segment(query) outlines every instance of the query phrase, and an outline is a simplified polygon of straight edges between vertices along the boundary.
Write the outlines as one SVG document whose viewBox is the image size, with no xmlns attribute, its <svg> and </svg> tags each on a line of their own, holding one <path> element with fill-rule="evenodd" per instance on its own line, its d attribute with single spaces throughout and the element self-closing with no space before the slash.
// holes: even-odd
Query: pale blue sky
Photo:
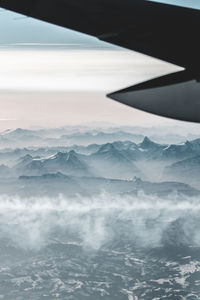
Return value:
<svg viewBox="0 0 200 300">
<path fill-rule="evenodd" d="M 20 43 L 47 43 L 54 44 L 58 43 L 77 44 L 74 46 L 78 48 L 83 46 L 100 47 L 105 46 L 110 47 L 114 46 L 99 41 L 95 38 L 85 35 L 69 30 L 30 18 L 27 18 L 9 11 L 4 10 L 0 10 L 0 45 Z M 191 7 L 200 9 L 200 0 L 155 0 L 154 1 L 172 4 Z"/>
<path fill-rule="evenodd" d="M 74 44 L 82 46 L 84 45 L 97 46 L 105 44 L 97 39 L 77 32 L 34 19 L 25 17 L 21 15 L 8 11 L 2 9 L 0 12 L 0 45 L 8 44 L 25 43 L 40 43 L 44 44 L 48 43 L 53 44 L 61 43 Z"/>
<path fill-rule="evenodd" d="M 163 3 L 171 4 L 175 5 L 188 7 L 198 9 L 200 9 L 200 1 L 198 0 L 151 0 L 151 1 Z"/>
</svg>

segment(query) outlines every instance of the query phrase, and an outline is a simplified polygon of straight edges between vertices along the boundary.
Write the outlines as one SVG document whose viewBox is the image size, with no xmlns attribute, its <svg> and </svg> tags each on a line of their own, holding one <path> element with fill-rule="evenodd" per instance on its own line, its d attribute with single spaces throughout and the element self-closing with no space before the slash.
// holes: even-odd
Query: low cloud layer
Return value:
<svg viewBox="0 0 200 300">
<path fill-rule="evenodd" d="M 200 246 L 200 224 L 199 220 L 200 212 L 200 206 L 199 199 L 186 197 L 180 202 L 176 201 L 176 195 L 171 195 L 165 200 L 145 195 L 141 193 L 138 197 L 116 197 L 104 194 L 97 198 L 92 198 L 66 199 L 61 196 L 54 200 L 47 198 L 38 198 L 22 199 L 18 197 L 13 198 L 6 196 L 0 197 L 0 238 L 6 238 L 20 248 L 37 251 L 56 240 L 64 243 L 75 242 L 79 243 L 86 249 L 97 250 L 108 245 L 114 241 L 128 242 L 135 246 L 154 248 L 158 246 Z"/>
</svg>

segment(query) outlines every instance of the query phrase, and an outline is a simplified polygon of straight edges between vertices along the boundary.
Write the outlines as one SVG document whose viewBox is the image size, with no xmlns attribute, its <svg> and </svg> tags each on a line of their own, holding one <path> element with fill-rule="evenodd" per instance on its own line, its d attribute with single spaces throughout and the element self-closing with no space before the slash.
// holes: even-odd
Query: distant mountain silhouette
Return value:
<svg viewBox="0 0 200 300">
<path fill-rule="evenodd" d="M 121 151 L 116 148 L 113 143 L 109 143 L 102 145 L 99 150 L 91 155 L 90 156 L 88 160 L 92 168 L 94 168 L 96 174 L 103 177 L 114 178 L 122 179 L 127 178 L 132 178 L 135 176 L 144 176 L 142 173 L 130 159 L 125 155 L 124 154 L 123 150 Z"/>
<path fill-rule="evenodd" d="M 62 193 L 67 194 L 75 195 L 81 193 L 84 195 L 93 195 L 100 194 L 103 192 L 114 194 L 118 194 L 126 196 L 136 196 L 143 191 L 145 194 L 161 196 L 164 197 L 175 192 L 181 197 L 181 195 L 194 196 L 200 195 L 200 191 L 186 184 L 177 182 L 159 182 L 151 183 L 153 182 L 144 181 L 139 178 L 135 178 L 132 180 L 124 180 L 112 179 L 93 177 L 82 177 L 68 176 L 58 172 L 59 173 L 44 174 L 41 176 L 19 176 L 19 182 L 23 182 L 24 186 L 24 193 L 28 189 L 32 189 L 34 193 L 40 194 L 45 192 L 51 195 Z M 37 187 L 35 190 L 35 185 Z M 21 185 L 19 184 L 19 188 Z"/>
<path fill-rule="evenodd" d="M 175 180 L 174 179 L 191 184 L 193 183 L 195 186 L 199 187 L 200 185 L 200 155 L 190 158 L 174 163 L 171 165 L 165 168 L 164 173 L 164 178 L 171 180 Z"/>
<path fill-rule="evenodd" d="M 27 155 L 23 158 L 21 160 L 15 168 L 19 172 L 23 175 L 41 175 L 45 173 L 60 172 L 64 172 L 62 173 L 70 175 L 83 176 L 90 175 L 89 169 L 88 168 L 85 162 L 80 159 L 78 154 L 73 150 L 70 151 L 65 153 L 59 152 L 56 154 L 48 158 L 34 158 L 29 155 Z"/>
</svg>

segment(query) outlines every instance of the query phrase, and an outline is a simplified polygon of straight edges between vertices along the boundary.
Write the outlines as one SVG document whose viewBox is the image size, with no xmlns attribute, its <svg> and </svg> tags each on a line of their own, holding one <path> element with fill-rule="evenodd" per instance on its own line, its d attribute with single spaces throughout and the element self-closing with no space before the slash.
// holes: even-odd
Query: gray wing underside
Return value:
<svg viewBox="0 0 200 300">
<path fill-rule="evenodd" d="M 200 116 L 197 116 L 196 110 L 200 111 L 199 83 L 195 82 L 195 78 L 199 78 L 200 60 L 199 60 L 200 46 L 198 39 L 198 30 L 200 27 L 200 11 L 186 8 L 151 2 L 143 0 L 0 0 L 0 6 L 4 8 L 35 18 L 91 35 L 108 42 L 184 67 L 185 71 L 184 75 L 187 79 L 183 79 L 182 73 L 170 76 L 164 78 L 165 83 L 163 87 L 158 85 L 153 80 L 148 82 L 148 89 L 141 85 L 117 92 L 109 95 L 111 98 L 126 104 L 143 110 L 161 115 L 184 120 L 200 122 Z M 176 88 L 182 91 L 187 91 L 188 101 L 183 100 L 182 93 L 175 92 Z M 176 107 L 168 97 L 178 99 Z M 163 100 L 159 100 L 164 94 L 165 104 L 163 106 Z M 183 81 L 177 83 L 178 78 Z M 191 80 L 193 80 L 194 85 L 191 85 Z M 156 98 L 158 101 L 151 101 Z M 186 84 L 188 78 L 189 84 Z"/>
</svg>

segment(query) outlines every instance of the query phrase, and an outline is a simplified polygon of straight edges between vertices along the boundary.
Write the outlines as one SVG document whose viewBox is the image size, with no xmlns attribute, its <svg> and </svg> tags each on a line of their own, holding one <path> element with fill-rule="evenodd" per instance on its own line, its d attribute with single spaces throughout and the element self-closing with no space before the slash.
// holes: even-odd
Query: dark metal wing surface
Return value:
<svg viewBox="0 0 200 300">
<path fill-rule="evenodd" d="M 122 103 L 144 111 L 148 112 L 162 116 L 185 121 L 196 122 L 200 122 L 200 84 L 197 80 L 193 79 L 193 76 L 186 71 L 182 71 L 151 80 L 134 86 L 126 89 L 109 94 L 108 96 L 113 99 Z"/>
<path fill-rule="evenodd" d="M 192 9 L 141 0 L 0 0 L 0 7 L 55 24 L 78 31 L 94 36 L 102 40 L 161 59 L 168 62 L 184 67 L 190 79 L 194 79 L 199 78 L 200 72 L 200 43 L 198 40 L 198 31 L 200 27 L 200 11 Z M 145 102 L 150 106 L 151 101 L 148 102 L 149 93 L 149 89 L 144 89 L 141 95 L 141 105 L 136 104 L 136 90 L 143 86 L 138 86 L 131 88 L 131 93 L 126 91 L 110 94 L 111 97 L 129 105 L 135 107 L 154 113 L 184 120 L 196 121 L 200 121 L 200 116 L 193 115 L 193 110 L 198 108 L 192 103 L 194 98 L 199 100 L 199 93 L 195 90 L 195 96 L 188 99 L 188 107 L 191 102 L 190 116 L 188 117 L 188 109 L 180 110 L 180 114 L 174 113 L 174 108 L 168 99 L 167 95 L 170 89 L 174 76 L 165 78 L 165 86 L 170 82 L 170 87 L 162 89 L 162 93 L 166 93 L 165 96 L 166 105 L 163 106 L 162 101 L 158 100 L 155 105 L 161 109 L 146 109 Z M 175 93 L 173 97 L 179 97 L 178 105 L 185 106 L 185 102 L 181 100 L 182 94 Z M 162 110 L 166 110 L 167 100 L 169 105 L 168 113 Z M 156 82 L 150 81 L 147 85 L 154 84 Z M 183 88 L 179 83 L 177 86 L 181 89 Z M 158 92 L 157 100 L 161 96 Z M 179 74 L 177 72 L 175 83 Z M 173 94 L 172 89 L 169 98 Z M 155 96 L 151 93 L 151 98 Z M 158 91 L 157 86 L 154 90 Z M 187 87 L 185 84 L 183 90 Z M 194 89 L 190 86 L 191 91 Z"/>
</svg>

